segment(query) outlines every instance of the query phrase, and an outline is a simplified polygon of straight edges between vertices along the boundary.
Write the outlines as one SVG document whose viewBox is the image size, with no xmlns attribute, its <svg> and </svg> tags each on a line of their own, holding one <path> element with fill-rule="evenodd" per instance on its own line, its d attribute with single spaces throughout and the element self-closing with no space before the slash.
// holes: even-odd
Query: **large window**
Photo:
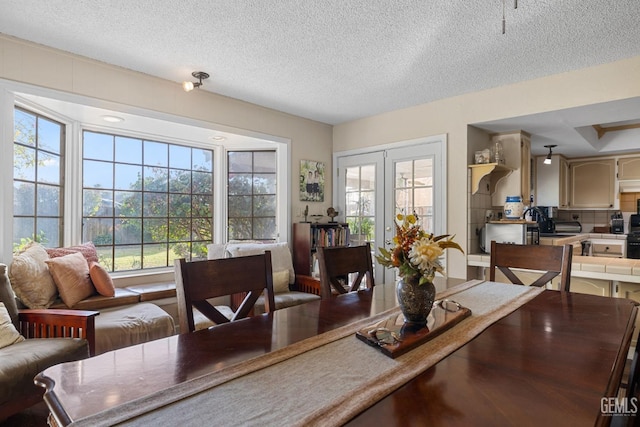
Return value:
<svg viewBox="0 0 640 427">
<path fill-rule="evenodd" d="M 18 250 L 30 241 L 37 241 L 46 246 L 53 247 L 60 246 L 62 239 L 63 185 L 63 151 L 65 135 L 64 125 L 38 114 L 17 108 L 14 111 L 14 145 L 13 192 L 14 196 L 13 227 L 13 240 L 14 250 Z"/>
<path fill-rule="evenodd" d="M 276 215 L 277 211 L 276 174 L 276 151 L 229 151 L 228 156 L 228 240 L 276 240 L 277 234 Z"/>
<path fill-rule="evenodd" d="M 209 150 L 90 131 L 83 131 L 83 241 L 92 241 L 98 249 L 101 262 L 112 271 L 117 271 L 172 266 L 174 259 L 183 257 L 189 260 L 206 257 L 206 244 L 212 242 L 213 218 L 213 152 Z"/>
</svg>

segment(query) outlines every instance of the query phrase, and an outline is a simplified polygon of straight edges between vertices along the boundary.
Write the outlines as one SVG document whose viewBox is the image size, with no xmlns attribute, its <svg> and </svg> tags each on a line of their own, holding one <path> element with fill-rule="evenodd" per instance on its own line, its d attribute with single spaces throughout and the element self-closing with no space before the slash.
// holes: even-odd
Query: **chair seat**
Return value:
<svg viewBox="0 0 640 427">
<path fill-rule="evenodd" d="M 31 338 L 0 349 L 0 357 L 2 361 L 0 368 L 0 404 L 16 398 L 21 395 L 28 396 L 37 388 L 34 384 L 34 377 L 43 370 L 51 366 L 61 363 L 83 359 L 89 357 L 89 346 L 87 340 L 83 339 L 59 338 Z"/>
<path fill-rule="evenodd" d="M 151 303 L 138 303 L 133 305 L 106 309 L 102 310 L 95 320 L 96 338 L 96 354 L 100 354 L 105 352 L 153 340 L 167 337 L 175 334 L 175 326 L 173 318 L 165 311 Z"/>
</svg>

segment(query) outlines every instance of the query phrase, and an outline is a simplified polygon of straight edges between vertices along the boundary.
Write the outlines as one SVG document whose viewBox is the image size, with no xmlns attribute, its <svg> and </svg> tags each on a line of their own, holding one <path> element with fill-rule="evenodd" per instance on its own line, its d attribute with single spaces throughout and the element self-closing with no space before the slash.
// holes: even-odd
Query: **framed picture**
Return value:
<svg viewBox="0 0 640 427">
<path fill-rule="evenodd" d="M 324 197 L 325 165 L 321 162 L 306 160 L 301 160 L 300 169 L 300 201 L 309 201 L 324 202 Z"/>
</svg>

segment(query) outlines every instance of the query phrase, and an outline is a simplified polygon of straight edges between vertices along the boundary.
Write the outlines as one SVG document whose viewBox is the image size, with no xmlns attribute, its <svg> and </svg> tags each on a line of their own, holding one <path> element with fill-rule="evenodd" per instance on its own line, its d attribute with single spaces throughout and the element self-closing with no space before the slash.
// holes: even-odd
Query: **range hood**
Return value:
<svg viewBox="0 0 640 427">
<path fill-rule="evenodd" d="M 619 182 L 618 180 L 619 186 L 619 192 L 622 193 L 636 193 L 640 192 L 640 180 L 620 180 Z"/>
</svg>

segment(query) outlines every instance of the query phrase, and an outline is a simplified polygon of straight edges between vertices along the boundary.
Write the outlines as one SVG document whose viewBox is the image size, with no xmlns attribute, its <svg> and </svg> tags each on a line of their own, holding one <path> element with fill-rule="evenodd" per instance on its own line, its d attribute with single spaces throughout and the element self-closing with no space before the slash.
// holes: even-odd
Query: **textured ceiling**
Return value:
<svg viewBox="0 0 640 427">
<path fill-rule="evenodd" d="M 199 1 L 189 0 L 0 0 L 0 32 L 177 82 L 190 78 L 191 71 L 202 70 L 211 74 L 202 89 L 330 124 L 338 123 L 457 95 L 640 55 L 640 0 L 519 0 L 515 10 L 513 0 L 505 0 L 506 34 L 501 34 L 502 0 L 235 0 Z"/>
</svg>

